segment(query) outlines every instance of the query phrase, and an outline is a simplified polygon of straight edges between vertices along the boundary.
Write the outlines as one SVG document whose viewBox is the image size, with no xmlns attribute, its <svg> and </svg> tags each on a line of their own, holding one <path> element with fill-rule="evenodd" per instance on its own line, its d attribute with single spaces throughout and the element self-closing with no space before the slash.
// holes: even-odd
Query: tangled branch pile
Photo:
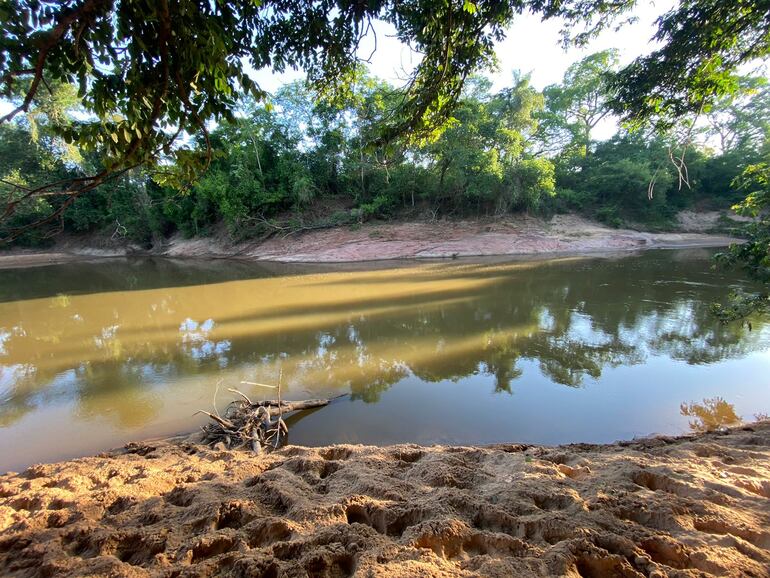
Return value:
<svg viewBox="0 0 770 578">
<path fill-rule="evenodd" d="M 279 447 L 288 433 L 288 428 L 282 416 L 286 413 L 325 406 L 329 403 L 329 399 L 317 399 L 297 401 L 271 400 L 253 402 L 244 394 L 236 390 L 230 390 L 244 398 L 235 400 L 228 405 L 223 415 L 213 414 L 202 410 L 198 412 L 209 416 L 212 422 L 202 426 L 203 436 L 202 442 L 212 446 L 220 444 L 226 449 L 249 448 L 258 455 L 264 449 L 274 449 Z"/>
</svg>

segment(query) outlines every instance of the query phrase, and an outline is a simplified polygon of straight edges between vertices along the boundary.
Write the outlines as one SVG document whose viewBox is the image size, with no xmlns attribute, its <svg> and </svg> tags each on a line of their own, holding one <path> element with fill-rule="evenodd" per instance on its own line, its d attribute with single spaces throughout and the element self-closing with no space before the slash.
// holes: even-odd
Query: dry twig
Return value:
<svg viewBox="0 0 770 578">
<path fill-rule="evenodd" d="M 239 395 L 241 399 L 234 400 L 226 408 L 223 416 L 201 410 L 197 412 L 208 416 L 213 421 L 201 427 L 204 436 L 202 442 L 212 446 L 222 443 L 226 449 L 249 448 L 258 455 L 265 446 L 276 450 L 286 438 L 288 427 L 283 419 L 284 413 L 322 407 L 329 403 L 330 399 L 316 399 L 297 401 L 283 401 L 280 393 L 282 378 L 281 374 L 277 388 L 278 392 L 278 399 L 253 402 L 244 393 L 229 387 L 230 392 Z"/>
</svg>

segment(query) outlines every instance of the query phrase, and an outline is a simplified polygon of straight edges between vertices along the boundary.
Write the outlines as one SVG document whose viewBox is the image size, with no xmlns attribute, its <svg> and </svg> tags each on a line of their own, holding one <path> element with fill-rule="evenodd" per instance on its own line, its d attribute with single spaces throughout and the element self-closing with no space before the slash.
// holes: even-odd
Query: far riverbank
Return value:
<svg viewBox="0 0 770 578">
<path fill-rule="evenodd" d="M 0 268 L 28 267 L 88 259 L 135 255 L 149 255 L 179 258 L 227 258 L 292 263 L 335 263 L 401 259 L 433 259 L 504 255 L 553 255 L 624 251 L 654 248 L 724 247 L 740 240 L 726 235 L 693 232 L 692 228 L 683 227 L 680 231 L 663 233 L 611 228 L 575 215 L 557 215 L 548 221 L 532 217 L 520 216 L 503 219 L 388 223 L 370 223 L 355 227 L 348 226 L 284 235 L 276 235 L 266 240 L 235 243 L 216 237 L 202 237 L 187 239 L 175 236 L 149 250 L 115 242 L 73 238 L 60 240 L 49 250 L 12 250 L 0 254 Z"/>
</svg>

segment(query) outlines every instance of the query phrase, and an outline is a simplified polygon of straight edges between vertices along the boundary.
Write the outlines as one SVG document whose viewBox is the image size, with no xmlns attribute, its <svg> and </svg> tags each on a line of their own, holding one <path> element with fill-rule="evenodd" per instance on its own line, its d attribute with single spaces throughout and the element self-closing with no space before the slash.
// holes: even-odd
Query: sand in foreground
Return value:
<svg viewBox="0 0 770 578">
<path fill-rule="evenodd" d="M 214 451 L 188 442 L 132 444 L 123 450 L 58 464 L 34 466 L 22 473 L 0 476 L 0 573 L 4 576 L 483 576 L 770 576 L 770 421 L 742 429 L 687 438 L 660 438 L 602 446 L 577 445 L 552 448 L 516 445 L 490 447 L 338 446 L 319 448 L 288 447 L 271 455 L 255 457 L 244 452 Z"/>
</svg>

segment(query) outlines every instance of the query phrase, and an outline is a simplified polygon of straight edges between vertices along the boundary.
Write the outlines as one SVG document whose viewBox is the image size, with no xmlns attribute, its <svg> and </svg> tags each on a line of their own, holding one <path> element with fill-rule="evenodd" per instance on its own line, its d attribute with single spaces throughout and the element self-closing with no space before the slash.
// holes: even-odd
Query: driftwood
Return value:
<svg viewBox="0 0 770 578">
<path fill-rule="evenodd" d="M 225 449 L 247 448 L 258 454 L 265 449 L 276 449 L 285 441 L 288 431 L 288 427 L 283 419 L 283 414 L 291 412 L 327 406 L 330 399 L 316 399 L 297 401 L 285 401 L 280 399 L 253 402 L 244 394 L 236 389 L 229 390 L 243 398 L 232 401 L 227 407 L 223 415 L 215 414 L 202 410 L 198 412 L 207 415 L 212 421 L 201 428 L 203 432 L 202 442 L 215 447 L 221 444 Z"/>
</svg>

